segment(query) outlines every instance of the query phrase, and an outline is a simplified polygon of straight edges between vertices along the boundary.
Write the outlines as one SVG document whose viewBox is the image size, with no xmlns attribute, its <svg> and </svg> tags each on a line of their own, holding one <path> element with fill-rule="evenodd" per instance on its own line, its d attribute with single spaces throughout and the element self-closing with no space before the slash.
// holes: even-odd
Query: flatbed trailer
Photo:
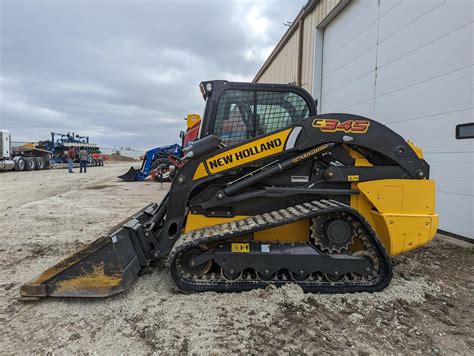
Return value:
<svg viewBox="0 0 474 356">
<path fill-rule="evenodd" d="M 86 142 L 79 142 L 49 141 L 35 143 L 31 142 L 16 147 L 12 147 L 10 131 L 4 130 L 0 130 L 0 171 L 11 171 L 9 170 L 24 171 L 65 168 L 68 167 L 65 155 L 65 151 L 72 147 L 78 152 L 81 148 L 85 148 L 89 154 L 88 167 L 99 166 L 103 166 L 105 161 L 104 155 L 101 155 L 97 145 L 88 143 L 88 137 Z M 75 167 L 79 167 L 79 162 L 76 158 L 74 165 Z M 69 138 L 71 136 L 63 135 Z"/>
<path fill-rule="evenodd" d="M 38 147 L 33 143 L 29 143 L 13 148 L 11 142 L 11 134 L 6 130 L 0 130 L 0 171 L 5 171 L 14 170 L 19 171 L 28 170 L 26 171 L 49 169 L 52 157 L 52 152 Z"/>
</svg>

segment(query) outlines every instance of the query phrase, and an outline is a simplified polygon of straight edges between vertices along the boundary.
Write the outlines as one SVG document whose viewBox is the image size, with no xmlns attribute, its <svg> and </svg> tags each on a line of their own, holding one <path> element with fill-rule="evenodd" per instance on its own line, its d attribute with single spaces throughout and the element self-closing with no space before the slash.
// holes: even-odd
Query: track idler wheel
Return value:
<svg viewBox="0 0 474 356">
<path fill-rule="evenodd" d="M 335 282 L 333 283 L 339 282 L 343 280 L 345 276 L 345 274 L 337 274 L 323 273 L 324 278 L 328 281 L 331 282 Z"/>
<path fill-rule="evenodd" d="M 311 275 L 311 273 L 305 273 L 305 271 L 293 272 L 292 270 L 290 273 L 291 279 L 298 282 L 302 282 L 308 280 Z"/>
<path fill-rule="evenodd" d="M 184 272 L 198 277 L 204 275 L 209 272 L 212 265 L 212 259 L 206 262 L 198 265 L 194 259 L 203 253 L 202 249 L 196 248 L 191 248 L 183 253 L 181 257 L 181 265 Z"/>
<path fill-rule="evenodd" d="M 242 271 L 237 271 L 230 269 L 232 270 L 221 269 L 221 273 L 223 278 L 226 280 L 230 281 L 234 281 L 238 279 L 242 276 Z"/>
<path fill-rule="evenodd" d="M 273 273 L 268 270 L 263 271 L 265 272 L 261 272 L 257 271 L 256 273 L 258 278 L 264 281 L 272 281 L 276 276 L 276 272 L 273 272 Z"/>
</svg>

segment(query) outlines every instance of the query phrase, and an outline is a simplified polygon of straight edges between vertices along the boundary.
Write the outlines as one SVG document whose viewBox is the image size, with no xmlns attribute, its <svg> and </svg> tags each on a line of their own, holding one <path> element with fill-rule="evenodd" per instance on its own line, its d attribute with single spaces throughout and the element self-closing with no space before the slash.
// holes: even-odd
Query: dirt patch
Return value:
<svg viewBox="0 0 474 356">
<path fill-rule="evenodd" d="M 18 300 L 20 285 L 104 233 L 111 227 L 148 204 L 160 200 L 170 185 L 125 183 L 116 178 L 129 164 L 111 165 L 91 168 L 86 175 L 58 175 L 57 171 L 40 171 L 5 174 L 0 176 L 0 190 L 4 189 L 2 206 L 10 206 L 0 216 L 0 320 L 1 330 L 0 348 L 4 354 L 33 353 L 95 353 L 99 354 L 160 353 L 278 353 L 409 353 L 471 354 L 474 346 L 472 329 L 474 250 L 437 240 L 421 249 L 393 259 L 395 274 L 391 285 L 380 293 L 368 294 L 324 295 L 304 294 L 298 286 L 289 285 L 233 294 L 187 294 L 176 290 L 162 262 L 135 281 L 127 292 L 102 300 L 47 299 L 32 303 Z M 108 189 L 87 189 L 94 186 L 106 186 Z M 36 189 L 41 184 L 44 189 Z"/>
</svg>

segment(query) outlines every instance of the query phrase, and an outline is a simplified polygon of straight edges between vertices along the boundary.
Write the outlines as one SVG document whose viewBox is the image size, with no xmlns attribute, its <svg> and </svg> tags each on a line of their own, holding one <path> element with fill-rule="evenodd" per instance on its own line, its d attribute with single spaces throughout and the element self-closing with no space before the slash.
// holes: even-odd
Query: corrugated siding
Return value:
<svg viewBox="0 0 474 356">
<path fill-rule="evenodd" d="M 298 40 L 299 32 L 295 31 L 284 47 L 258 81 L 262 83 L 289 83 L 296 82 L 297 72 L 297 66 Z"/>
<path fill-rule="evenodd" d="M 304 19 L 303 44 L 302 71 L 302 85 L 308 92 L 312 93 L 314 46 L 314 39 L 316 27 L 336 6 L 341 0 L 321 0 L 309 15 Z M 297 72 L 298 39 L 299 33 L 298 28 L 291 38 L 259 79 L 258 82 L 275 83 L 285 83 L 296 82 Z"/>
<path fill-rule="evenodd" d="M 319 24 L 336 6 L 341 0 L 321 0 L 312 12 L 305 18 L 304 23 L 303 49 L 302 70 L 302 77 L 301 79 L 303 88 L 312 93 L 313 72 L 314 66 L 314 56 L 315 34 L 316 28 Z"/>
</svg>

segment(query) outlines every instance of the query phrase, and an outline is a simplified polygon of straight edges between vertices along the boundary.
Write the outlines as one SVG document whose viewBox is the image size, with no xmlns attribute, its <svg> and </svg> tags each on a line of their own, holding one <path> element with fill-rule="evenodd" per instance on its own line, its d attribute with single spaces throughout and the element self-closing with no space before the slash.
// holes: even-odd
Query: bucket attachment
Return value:
<svg viewBox="0 0 474 356">
<path fill-rule="evenodd" d="M 135 168 L 131 167 L 130 167 L 129 171 L 126 173 L 120 176 L 117 177 L 120 178 L 127 182 L 132 182 L 137 180 L 138 172 Z"/>
<path fill-rule="evenodd" d="M 50 296 L 57 297 L 106 297 L 125 290 L 153 256 L 150 249 L 158 243 L 153 233 L 144 228 L 160 210 L 157 204 L 151 204 L 132 216 L 123 224 L 119 225 L 112 229 L 108 236 L 102 237 L 47 270 L 34 280 L 27 283 L 20 288 L 21 297 L 28 299 Z"/>
</svg>

